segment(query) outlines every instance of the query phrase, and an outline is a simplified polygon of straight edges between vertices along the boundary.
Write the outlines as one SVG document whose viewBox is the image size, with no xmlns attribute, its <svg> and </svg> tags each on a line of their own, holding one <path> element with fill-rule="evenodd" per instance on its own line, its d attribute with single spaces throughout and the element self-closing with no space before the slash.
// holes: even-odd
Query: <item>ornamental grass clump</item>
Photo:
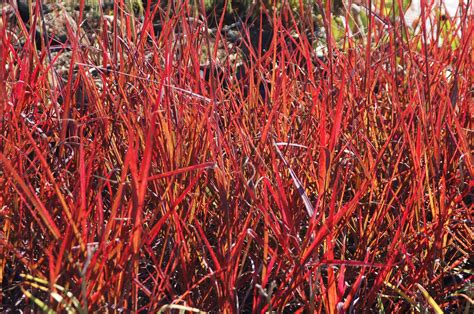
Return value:
<svg viewBox="0 0 474 314">
<path fill-rule="evenodd" d="M 206 9 L 182 0 L 172 13 L 157 6 L 147 6 L 142 17 L 127 12 L 125 3 L 116 0 L 112 15 L 99 14 L 98 29 L 83 33 L 84 1 L 80 1 L 78 14 L 66 20 L 67 41 L 51 52 L 48 44 L 34 45 L 35 30 L 43 30 L 44 19 L 38 16 L 28 25 L 3 13 L 0 31 L 0 220 L 0 270 L 2 311 L 91 312 L 116 311 L 151 312 L 179 310 L 194 312 L 426 312 L 468 312 L 472 305 L 472 141 L 472 16 L 463 8 L 458 16 L 438 20 L 440 27 L 426 31 L 429 8 L 425 7 L 418 32 L 404 25 L 402 11 L 396 16 L 381 3 L 372 3 L 383 24 L 368 10 L 366 30 L 356 37 L 347 23 L 336 39 L 330 2 L 318 2 L 319 18 L 285 6 L 264 8 L 230 28 L 221 18 L 211 24 L 206 18 Z M 262 27 L 272 35 L 264 39 Z"/>
</svg>

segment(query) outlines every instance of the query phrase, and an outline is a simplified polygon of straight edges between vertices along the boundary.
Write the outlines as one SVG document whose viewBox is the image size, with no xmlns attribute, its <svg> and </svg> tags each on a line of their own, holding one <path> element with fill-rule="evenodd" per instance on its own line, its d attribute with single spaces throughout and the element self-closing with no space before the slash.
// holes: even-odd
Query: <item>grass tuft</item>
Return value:
<svg viewBox="0 0 474 314">
<path fill-rule="evenodd" d="M 351 312 L 462 311 L 472 304 L 472 202 L 473 188 L 472 141 L 472 14 L 463 7 L 458 16 L 441 18 L 425 7 L 418 25 L 412 30 L 403 21 L 402 4 L 372 2 L 357 28 L 349 17 L 333 16 L 331 2 L 317 2 L 319 17 L 291 6 L 258 7 L 259 12 L 228 27 L 225 15 L 206 17 L 206 9 L 186 0 L 166 11 L 158 6 L 145 6 L 143 15 L 129 13 L 123 0 L 114 2 L 113 15 L 98 14 L 97 27 L 88 29 L 84 1 L 80 1 L 81 13 L 67 17 L 67 40 L 53 48 L 44 42 L 49 36 L 40 37 L 40 45 L 34 45 L 36 31 L 43 32 L 45 17 L 34 16 L 24 23 L 2 12 L 0 34 L 0 265 L 2 310 L 17 308 L 55 312 L 110 311 L 157 312 L 175 310 L 197 312 Z"/>
</svg>

